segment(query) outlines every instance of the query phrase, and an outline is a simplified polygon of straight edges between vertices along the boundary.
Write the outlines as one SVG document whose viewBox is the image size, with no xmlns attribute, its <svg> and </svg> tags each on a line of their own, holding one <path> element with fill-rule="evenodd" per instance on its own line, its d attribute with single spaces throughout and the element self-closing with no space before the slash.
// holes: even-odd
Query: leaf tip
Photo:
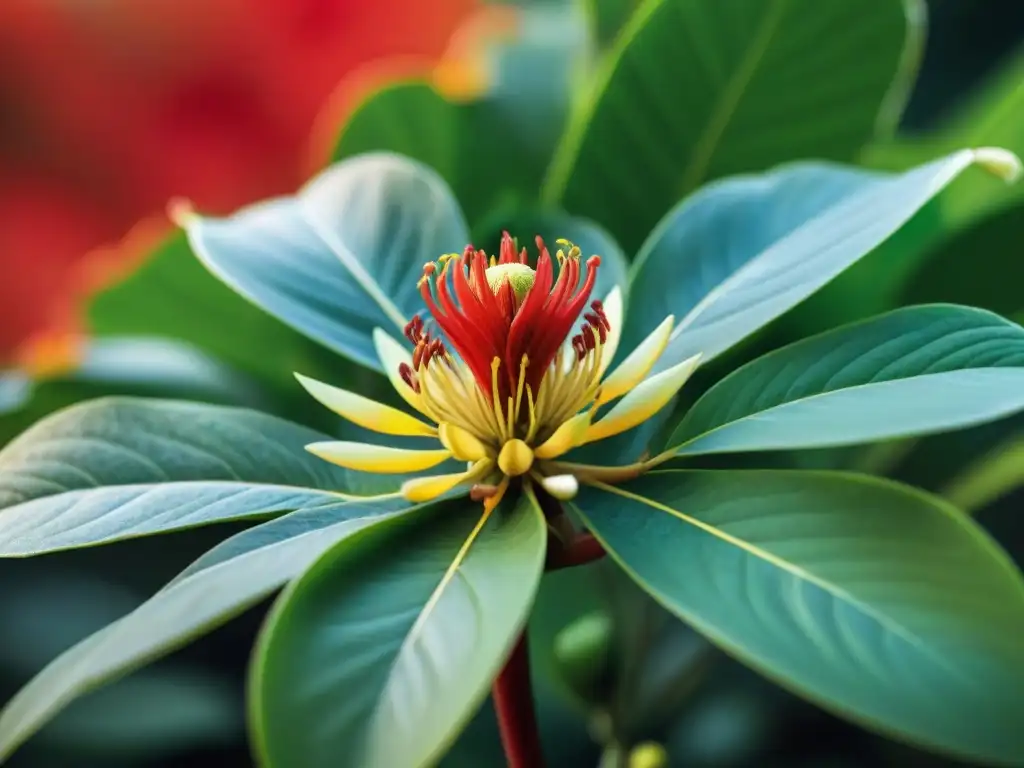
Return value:
<svg viewBox="0 0 1024 768">
<path fill-rule="evenodd" d="M 1013 152 L 999 147 L 982 147 L 973 150 L 974 160 L 980 167 L 1009 183 L 1014 183 L 1020 178 L 1022 171 L 1022 162 Z"/>
<path fill-rule="evenodd" d="M 192 202 L 185 198 L 177 197 L 171 199 L 168 203 L 166 208 L 168 217 L 176 226 L 185 229 L 199 219 Z"/>
</svg>

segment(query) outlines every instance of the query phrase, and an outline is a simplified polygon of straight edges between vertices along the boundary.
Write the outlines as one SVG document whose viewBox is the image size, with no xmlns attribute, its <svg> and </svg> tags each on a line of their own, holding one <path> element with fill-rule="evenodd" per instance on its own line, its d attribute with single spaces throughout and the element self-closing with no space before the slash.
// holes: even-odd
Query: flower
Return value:
<svg viewBox="0 0 1024 768">
<path fill-rule="evenodd" d="M 428 4 L 406 0 L 164 0 L 69 3 L 56 0 L 4 0 L 0 5 L 0 38 L 7 77 L 0 77 L 0 261 L 7 277 L 0 293 L 0 364 L 15 362 L 38 371 L 61 345 L 49 338 L 79 330 L 76 307 L 96 285 L 95 274 L 107 284 L 146 253 L 132 242 L 111 251 L 137 224 L 155 217 L 168 229 L 162 210 L 171 197 L 186 196 L 209 211 L 227 211 L 261 198 L 292 192 L 326 157 L 346 114 L 384 77 L 428 77 L 452 90 L 466 88 L 458 79 L 479 80 L 474 44 L 490 31 L 479 19 L 490 14 L 478 0 L 440 0 Z"/>
<path fill-rule="evenodd" d="M 377 352 L 397 392 L 423 419 L 348 391 L 299 375 L 298 379 L 314 398 L 354 424 L 387 435 L 432 437 L 441 444 L 437 448 L 420 450 L 344 441 L 317 442 L 306 449 L 328 461 L 353 470 L 400 473 L 423 472 L 451 459 L 468 463 L 466 471 L 417 477 L 404 482 L 401 493 L 412 502 L 430 501 L 460 484 L 471 484 L 471 496 L 493 510 L 514 481 L 537 483 L 558 500 L 574 497 L 580 481 L 617 482 L 637 475 L 658 461 L 623 466 L 598 466 L 568 462 L 562 458 L 574 448 L 622 433 L 648 419 L 668 403 L 697 367 L 699 354 L 654 375 L 647 376 L 668 343 L 675 318 L 668 316 L 609 374 L 622 328 L 623 302 L 617 287 L 604 302 L 591 299 L 601 259 L 592 255 L 582 266 L 580 248 L 560 239 L 557 279 L 551 255 L 539 236 L 536 269 L 529 267 L 527 253 L 505 232 L 497 258 L 468 246 L 462 254 L 449 254 L 425 265 L 418 286 L 431 318 L 413 317 L 404 330 L 413 352 L 379 328 L 373 333 Z M 605 414 L 598 412 L 617 401 Z"/>
</svg>

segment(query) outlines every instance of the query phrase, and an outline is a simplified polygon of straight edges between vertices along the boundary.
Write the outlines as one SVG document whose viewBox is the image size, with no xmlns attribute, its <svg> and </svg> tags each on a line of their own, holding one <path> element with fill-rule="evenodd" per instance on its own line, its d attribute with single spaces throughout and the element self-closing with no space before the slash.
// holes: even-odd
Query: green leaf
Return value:
<svg viewBox="0 0 1024 768">
<path fill-rule="evenodd" d="M 504 508 L 487 520 L 476 504 L 450 509 L 428 521 L 395 521 L 333 548 L 280 598 L 259 642 L 251 677 L 251 715 L 255 740 L 264 765 L 297 768 L 336 765 L 341 754 L 351 766 L 427 766 L 440 758 L 480 705 L 526 618 L 541 576 L 545 554 L 546 526 L 540 509 L 524 500 L 514 511 Z"/>
<path fill-rule="evenodd" d="M 327 438 L 315 431 L 251 410 L 179 402 L 110 397 L 75 406 L 43 419 L 0 452 L 0 556 L 25 556 L 155 534 L 217 522 L 254 517 L 335 503 L 346 498 L 340 491 L 368 494 L 395 490 L 396 480 L 343 470 L 306 453 L 303 446 Z"/>
<path fill-rule="evenodd" d="M 587 39 L 575 4 L 563 4 L 559 7 L 516 7 L 516 39 L 495 41 L 488 51 L 491 80 L 485 93 L 471 100 L 449 101 L 425 81 L 395 82 L 372 94 L 357 108 L 343 128 L 333 155 L 335 160 L 344 160 L 367 152 L 390 151 L 412 158 L 434 169 L 449 184 L 469 221 L 475 225 L 490 210 L 534 200 L 567 117 L 572 73 L 583 53 Z"/>
<path fill-rule="evenodd" d="M 230 555 L 182 575 L 128 615 L 88 637 L 59 656 L 7 703 L 0 715 L 0 761 L 9 754 L 75 698 L 159 658 L 218 627 L 270 595 L 309 566 L 334 543 L 361 530 L 417 508 L 402 509 L 408 503 L 398 499 L 347 502 L 320 509 L 297 512 L 241 533 L 221 546 L 230 548 Z"/>
<path fill-rule="evenodd" d="M 640 4 L 640 0 L 586 0 L 585 7 L 590 17 L 593 35 L 598 45 L 603 48 L 612 44 L 630 19 Z"/>
<path fill-rule="evenodd" d="M 442 179 L 423 164 L 395 155 L 381 153 L 360 156 L 333 166 L 310 181 L 296 196 L 271 200 L 243 209 L 229 218 L 215 219 L 184 213 L 181 218 L 195 252 L 211 272 L 261 308 L 312 339 L 366 367 L 381 371 L 371 337 L 376 326 L 398 336 L 409 318 L 423 308 L 417 286 L 423 264 L 449 252 L 461 251 L 468 242 L 467 229 L 457 204 Z"/>
<path fill-rule="evenodd" d="M 124 280 L 94 296 L 87 311 L 92 332 L 99 336 L 155 336 L 187 342 L 239 371 L 279 387 L 293 387 L 292 371 L 302 369 L 309 343 L 302 335 L 255 307 L 211 275 L 193 256 L 184 233 L 177 232 L 164 240 L 143 263 Z"/>
<path fill-rule="evenodd" d="M 748 363 L 715 385 L 688 412 L 669 440 L 678 455 L 825 447 L 864 443 L 970 426 L 1024 410 L 1024 328 L 985 311 L 948 305 L 907 308 L 803 340 Z"/>
<path fill-rule="evenodd" d="M 891 175 L 815 163 L 796 163 L 759 176 L 740 177 L 712 184 L 676 207 L 652 232 L 634 264 L 632 292 L 645 298 L 631 309 L 623 347 L 629 349 L 669 314 L 680 318 L 656 370 L 664 369 L 699 352 L 709 361 L 812 294 L 898 230 L 911 216 L 969 166 L 977 162 L 999 174 L 1012 171 L 1014 158 L 996 150 L 964 150 L 902 174 Z"/>
<path fill-rule="evenodd" d="M 902 304 L 941 300 L 975 305 L 1005 313 L 1024 306 L 1011 304 L 1015 286 L 1002 279 L 1003 269 L 1014 269 L 1013 256 L 1024 233 L 1024 184 L 1005 186 L 990 183 L 981 172 L 973 171 L 936 198 L 906 229 L 800 310 L 796 326 L 822 328 L 855 320 Z M 862 159 L 875 166 L 899 171 L 964 146 L 999 146 L 1024 155 L 1024 50 L 1020 51 L 954 113 L 929 132 L 871 146 Z M 972 254 L 970 259 L 962 258 L 966 250 Z"/>
<path fill-rule="evenodd" d="M 576 503 L 581 514 L 612 556 L 655 599 L 728 651 L 783 685 L 841 715 L 882 732 L 981 761 L 1015 764 L 1024 752 L 1020 715 L 1024 699 L 1024 581 L 1006 556 L 969 518 L 941 501 L 905 486 L 864 476 L 825 472 L 767 471 L 674 471 L 652 473 L 620 488 L 583 488 Z"/>
<path fill-rule="evenodd" d="M 907 11 L 899 0 L 869 0 L 857 4 L 820 2 L 816 0 L 770 0 L 752 5 L 747 1 L 644 0 L 620 35 L 588 99 L 575 114 L 554 161 L 543 192 L 545 200 L 603 223 L 631 253 L 663 214 L 677 201 L 708 181 L 733 174 L 760 170 L 801 157 L 851 161 L 874 132 L 883 106 L 898 107 L 916 63 L 918 35 L 908 33 Z"/>
<path fill-rule="evenodd" d="M 935 130 L 934 134 L 924 139 L 933 143 L 941 143 L 950 148 L 964 144 L 1002 146 L 1018 154 L 1024 154 L 1024 49 L 1020 49 L 983 84 L 951 118 Z M 979 176 L 971 176 L 944 195 L 942 201 L 944 218 L 950 227 L 962 226 L 995 209 L 1024 202 L 1024 185 L 1005 188 L 989 185 Z"/>
<path fill-rule="evenodd" d="M 1016 281 L 1006 279 L 1006 275 L 1015 273 L 1019 261 L 1020 244 L 1024 239 L 1024 201 L 1001 210 L 941 239 L 940 243 L 928 250 L 919 269 L 907 273 L 906 280 L 900 282 L 901 294 L 894 299 L 902 304 L 948 301 L 982 307 L 1010 316 L 1024 309 L 1024 292 Z"/>
<path fill-rule="evenodd" d="M 1002 442 L 967 465 L 942 488 L 941 495 L 957 507 L 971 513 L 977 512 L 998 499 L 1005 496 L 1024 485 L 1024 435 L 1016 434 Z"/>
</svg>

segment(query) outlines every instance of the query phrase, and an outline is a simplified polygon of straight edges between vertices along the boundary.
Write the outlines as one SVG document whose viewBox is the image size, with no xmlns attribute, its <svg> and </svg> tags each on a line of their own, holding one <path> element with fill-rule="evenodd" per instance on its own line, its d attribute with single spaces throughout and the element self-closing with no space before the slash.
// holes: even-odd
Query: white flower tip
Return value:
<svg viewBox="0 0 1024 768">
<path fill-rule="evenodd" d="M 1022 173 L 1022 162 L 1014 153 L 1002 148 L 994 147 L 981 147 L 973 150 L 974 161 L 982 168 L 1009 183 L 1014 183 L 1019 179 Z"/>
<path fill-rule="evenodd" d="M 545 491 L 557 500 L 566 501 L 573 499 L 577 494 L 579 487 L 577 479 L 572 475 L 566 475 L 545 476 L 540 482 Z"/>
</svg>

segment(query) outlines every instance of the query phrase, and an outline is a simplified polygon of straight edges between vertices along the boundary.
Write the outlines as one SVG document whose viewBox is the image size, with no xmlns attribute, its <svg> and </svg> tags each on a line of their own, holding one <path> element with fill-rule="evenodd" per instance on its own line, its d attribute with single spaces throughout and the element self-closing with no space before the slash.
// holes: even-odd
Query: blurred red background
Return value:
<svg viewBox="0 0 1024 768">
<path fill-rule="evenodd" d="M 479 25 L 482 12 L 477 0 L 62 0 L 3 0 L 0 4 L 0 267 L 0 365 L 14 363 L 39 371 L 65 365 L 74 357 L 77 304 L 85 291 L 108 279 L 167 226 L 162 212 L 169 197 L 186 196 L 203 212 L 225 212 L 250 201 L 294 190 L 325 157 L 326 146 L 363 80 L 384 74 L 437 72 L 449 81 L 472 80 L 465 33 L 450 47 L 453 32 L 462 24 Z"/>
</svg>

